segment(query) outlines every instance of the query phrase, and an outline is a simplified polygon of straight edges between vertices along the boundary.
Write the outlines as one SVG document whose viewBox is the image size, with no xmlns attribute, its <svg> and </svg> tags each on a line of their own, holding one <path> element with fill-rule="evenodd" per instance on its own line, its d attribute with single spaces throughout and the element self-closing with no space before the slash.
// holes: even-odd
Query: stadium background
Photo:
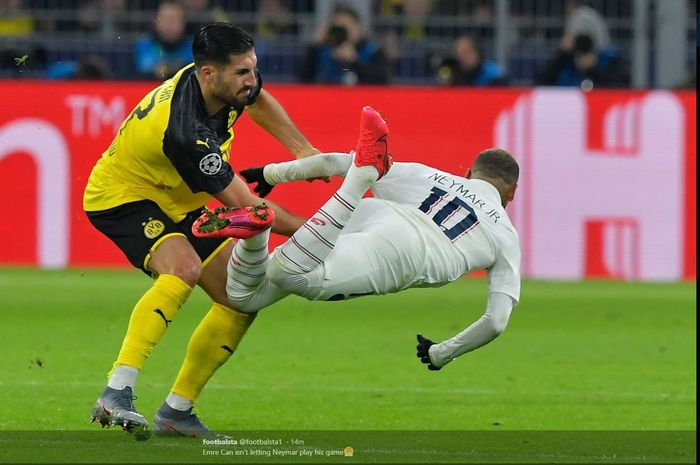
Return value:
<svg viewBox="0 0 700 465">
<path fill-rule="evenodd" d="M 576 404 L 591 395 L 591 411 L 549 407 L 551 416 L 540 413 L 552 396 L 516 396 L 518 415 L 505 425 L 514 429 L 695 430 L 695 385 L 696 173 L 696 5 L 686 0 L 620 0 L 587 2 L 604 16 L 612 40 L 629 69 L 629 82 L 614 89 L 536 87 L 536 75 L 558 48 L 571 2 L 562 0 L 346 1 L 359 11 L 365 31 L 384 46 L 396 30 L 396 59 L 388 86 L 301 85 L 297 78 L 301 56 L 316 27 L 324 21 L 334 2 L 307 0 L 272 2 L 283 6 L 284 31 L 270 36 L 262 26 L 264 1 L 211 1 L 217 12 L 257 33 L 259 63 L 267 88 L 280 100 L 309 139 L 323 151 L 349 150 L 356 138 L 359 109 L 369 103 L 382 111 L 390 122 L 395 160 L 421 161 L 446 170 L 464 171 L 479 150 L 496 144 L 510 149 L 523 166 L 520 194 L 509 210 L 521 234 L 523 250 L 523 302 L 511 329 L 497 342 L 463 360 L 466 374 L 451 366 L 449 388 L 432 379 L 385 372 L 417 388 L 395 393 L 370 347 L 408 345 L 426 307 L 445 300 L 454 308 L 436 309 L 434 331 L 447 337 L 441 317 L 457 332 L 482 310 L 485 285 L 479 278 L 439 290 L 345 303 L 330 311 L 292 298 L 258 324 L 233 367 L 216 378 L 220 386 L 283 384 L 270 398 L 324 405 L 339 400 L 358 407 L 354 416 L 334 406 L 326 416 L 284 407 L 276 418 L 236 403 L 237 420 L 212 412 L 215 399 L 205 394 L 201 405 L 218 428 L 395 429 L 490 429 L 513 413 L 493 406 L 513 394 L 494 387 L 501 379 L 477 379 L 497 363 L 522 381 L 527 371 L 553 383 Z M 132 61 L 134 43 L 150 29 L 157 1 L 10 1 L 0 1 L 0 25 L 12 23 L 20 29 L 0 29 L 0 215 L 8 220 L 0 232 L 0 302 L 3 312 L 3 388 L 14 394 L 12 411 L 28 412 L 28 422 L 10 419 L 10 409 L 0 414 L 0 430 L 83 429 L 84 412 L 56 414 L 55 420 L 38 420 L 41 409 L 56 410 L 44 394 L 52 380 L 69 387 L 78 408 L 87 407 L 101 385 L 101 372 L 108 366 L 143 280 L 112 245 L 90 227 L 81 210 L 82 190 L 89 171 L 124 117 L 156 82 L 135 78 Z M 480 40 L 486 55 L 507 71 L 508 88 L 449 87 L 439 84 L 434 60 L 449 53 L 453 39 L 464 31 Z M 236 169 L 288 158 L 283 148 L 244 117 L 237 125 L 231 163 Z M 160 392 L 167 388 L 204 298 L 195 296 L 189 313 L 149 364 Z M 276 188 L 271 197 L 299 213 L 311 214 L 338 184 L 300 183 Z M 369 346 L 365 351 L 336 342 L 338 349 L 316 359 L 303 353 L 317 342 L 332 344 L 327 328 Z M 77 80 L 59 71 L 96 56 L 104 67 L 101 81 Z M 294 369 L 281 379 L 247 374 L 261 365 L 287 371 L 280 354 L 290 355 Z M 545 375 L 541 365 L 554 351 L 571 366 Z M 386 353 L 387 360 L 404 370 L 416 369 L 405 350 Z M 352 381 L 320 369 L 323 376 L 304 371 L 304 364 L 343 368 Z M 454 416 L 469 411 L 474 420 L 443 420 L 440 401 L 451 402 Z M 480 399 L 480 408 L 464 407 L 456 397 L 460 393 Z M 426 391 L 432 396 L 433 417 L 418 408 Z M 41 350 L 28 344 L 37 334 L 26 329 L 40 321 Z M 602 359 L 593 361 L 583 346 L 593 339 Z M 252 403 L 270 402 L 251 388 L 243 388 Z M 142 405 L 157 407 L 159 393 L 145 393 Z M 73 21 L 89 14 L 96 26 L 86 29 Z M 514 387 L 547 392 L 544 381 Z M 99 296 L 110 295 L 96 315 L 91 308 Z M 82 371 L 75 375 L 70 361 L 79 353 Z M 310 331 L 301 344 L 286 333 Z M 91 321 L 110 329 L 108 334 L 85 327 Z M 191 9 L 189 19 L 196 23 L 208 15 Z M 416 23 L 423 28 L 418 36 L 403 35 Z M 321 395 L 308 386 L 315 382 L 330 389 Z M 583 344 L 575 350 L 561 346 L 568 339 Z M 409 328 L 395 329 L 398 311 Z M 349 366 L 349 358 L 365 361 L 357 371 Z M 51 376 L 36 374 L 44 359 Z M 388 412 L 418 413 L 418 421 Z M 269 349 L 277 353 L 272 361 L 258 354 Z M 469 315 L 463 314 L 464 292 L 468 292 Z M 44 296 L 41 304 L 24 296 L 34 293 Z M 570 383 L 577 372 L 589 382 Z M 397 396 L 392 402 L 381 398 L 384 392 Z M 421 4 L 414 16 L 409 4 Z"/>
</svg>

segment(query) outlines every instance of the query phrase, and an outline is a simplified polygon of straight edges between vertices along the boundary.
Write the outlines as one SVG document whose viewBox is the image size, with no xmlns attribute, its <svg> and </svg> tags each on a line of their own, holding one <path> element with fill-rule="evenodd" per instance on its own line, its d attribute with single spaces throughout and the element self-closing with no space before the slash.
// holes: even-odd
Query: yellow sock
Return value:
<svg viewBox="0 0 700 465">
<path fill-rule="evenodd" d="M 249 327 L 255 318 L 256 314 L 246 314 L 215 303 L 202 320 L 193 334 L 189 342 L 185 359 L 171 392 L 179 395 L 193 402 L 197 399 L 205 385 L 214 373 L 233 353 Z"/>
<path fill-rule="evenodd" d="M 128 328 L 118 358 L 113 366 L 111 374 L 118 365 L 125 365 L 142 369 L 145 361 L 165 331 L 169 324 L 173 321 L 178 310 L 190 295 L 192 288 L 177 276 L 164 274 L 158 277 L 151 288 L 143 295 L 134 308 L 131 315 Z"/>
</svg>

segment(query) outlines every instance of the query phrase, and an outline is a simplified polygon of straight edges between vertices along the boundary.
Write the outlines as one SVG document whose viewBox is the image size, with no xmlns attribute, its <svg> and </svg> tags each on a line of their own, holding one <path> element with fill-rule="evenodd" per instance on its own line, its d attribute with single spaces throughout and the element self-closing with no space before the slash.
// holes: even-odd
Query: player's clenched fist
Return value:
<svg viewBox="0 0 700 465">
<path fill-rule="evenodd" d="M 438 367 L 432 364 L 429 355 L 429 348 L 436 343 L 418 334 L 417 337 L 418 344 L 417 345 L 417 356 L 421 361 L 423 363 L 427 365 L 429 370 L 436 371 L 441 369 L 441 367 Z"/>
</svg>

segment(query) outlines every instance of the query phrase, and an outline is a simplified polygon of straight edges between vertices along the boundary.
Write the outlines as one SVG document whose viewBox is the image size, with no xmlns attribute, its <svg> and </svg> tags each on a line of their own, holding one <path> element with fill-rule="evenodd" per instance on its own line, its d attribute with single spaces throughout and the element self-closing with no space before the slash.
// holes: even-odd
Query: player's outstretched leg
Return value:
<svg viewBox="0 0 700 465">
<path fill-rule="evenodd" d="M 354 161 L 347 173 L 344 181 L 339 190 L 282 246 L 276 252 L 270 262 L 267 275 L 277 286 L 287 291 L 306 296 L 306 283 L 301 277 L 318 267 L 333 249 L 338 238 L 364 194 L 378 179 L 385 175 L 391 165 L 391 156 L 388 151 L 388 143 L 389 129 L 387 124 L 377 111 L 369 107 L 363 107 L 361 115 L 360 133 L 354 157 Z"/>
<path fill-rule="evenodd" d="M 264 204 L 241 208 L 219 207 L 212 211 L 205 207 L 203 214 L 192 224 L 192 231 L 195 236 L 216 238 L 229 237 L 244 239 L 252 237 L 271 227 L 274 222 L 275 216 L 274 211 L 268 206 Z"/>
<path fill-rule="evenodd" d="M 91 421 L 100 423 L 102 427 L 109 426 L 118 426 L 129 432 L 133 432 L 137 427 L 148 427 L 148 422 L 135 408 L 133 401 L 136 397 L 133 394 L 132 388 L 127 386 L 120 390 L 112 388 L 108 386 L 97 400 L 92 411 Z"/>
</svg>

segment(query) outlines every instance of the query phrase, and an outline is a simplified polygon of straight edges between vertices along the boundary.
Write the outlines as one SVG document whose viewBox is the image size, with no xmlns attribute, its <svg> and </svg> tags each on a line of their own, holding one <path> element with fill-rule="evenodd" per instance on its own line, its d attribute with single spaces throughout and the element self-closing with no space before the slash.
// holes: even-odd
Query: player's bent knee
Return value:
<svg viewBox="0 0 700 465">
<path fill-rule="evenodd" d="M 273 255 L 268 265 L 266 272 L 266 278 L 274 285 L 287 294 L 293 294 L 301 296 L 311 300 L 317 300 L 321 297 L 322 284 L 324 280 L 324 268 L 323 263 L 309 272 L 300 272 L 294 271 L 287 266 L 283 259 L 279 259 L 276 255 Z"/>
<path fill-rule="evenodd" d="M 294 292 L 296 287 L 294 282 L 296 277 L 298 277 L 298 275 L 289 274 L 281 268 L 277 266 L 269 266 L 266 272 L 266 277 L 275 285 L 287 292 Z"/>
<path fill-rule="evenodd" d="M 193 286 L 197 284 L 201 276 L 202 270 L 202 265 L 200 260 L 184 260 L 174 266 L 172 272 L 170 273 L 175 275 L 191 286 Z"/>
<path fill-rule="evenodd" d="M 285 293 L 299 295 L 313 300 L 315 296 L 311 291 L 309 283 L 308 274 L 296 274 L 288 272 L 285 268 L 277 264 L 272 260 L 266 271 L 266 276 L 271 282 Z"/>
</svg>

